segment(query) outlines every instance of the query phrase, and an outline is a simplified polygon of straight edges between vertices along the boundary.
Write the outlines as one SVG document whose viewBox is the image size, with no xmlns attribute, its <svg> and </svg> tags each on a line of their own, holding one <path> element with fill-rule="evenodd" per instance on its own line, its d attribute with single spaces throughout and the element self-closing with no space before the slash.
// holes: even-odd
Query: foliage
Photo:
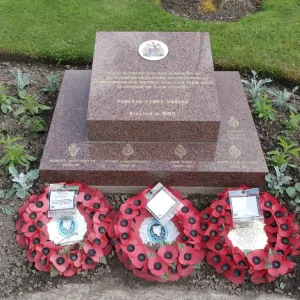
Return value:
<svg viewBox="0 0 300 300">
<path fill-rule="evenodd" d="M 43 88 L 43 91 L 46 92 L 54 92 L 58 90 L 59 88 L 60 83 L 59 82 L 59 75 L 57 74 L 50 74 L 46 76 L 46 77 L 48 81 L 47 85 Z"/>
<path fill-rule="evenodd" d="M 272 102 L 266 95 L 262 96 L 260 94 L 254 103 L 253 102 L 252 110 L 253 114 L 257 115 L 258 117 L 259 118 L 265 120 L 274 120 L 275 117 L 274 116 L 275 111 L 273 107 L 272 106 Z"/>
<path fill-rule="evenodd" d="M 22 72 L 19 68 L 10 70 L 11 74 L 15 77 L 16 81 L 16 86 L 19 92 L 25 90 L 25 89 L 30 82 L 29 75 L 26 73 L 22 73 Z"/>
<path fill-rule="evenodd" d="M 0 83 L 0 101 L 1 109 L 3 113 L 7 113 L 9 111 L 13 111 L 12 103 L 13 104 L 15 104 L 19 102 L 18 99 L 15 98 L 7 95 L 6 93 L 6 89 L 2 83 Z"/>
<path fill-rule="evenodd" d="M 244 85 L 244 87 L 250 99 L 255 100 L 257 99 L 259 95 L 260 95 L 267 90 L 267 87 L 265 85 L 265 84 L 273 81 L 269 78 L 265 79 L 258 80 L 258 74 L 253 70 L 251 70 L 253 76 L 250 81 L 246 80 L 242 80 L 242 82 Z"/>
<path fill-rule="evenodd" d="M 48 106 L 40 104 L 37 100 L 35 96 L 31 95 L 28 94 L 27 91 L 23 91 L 19 93 L 20 98 L 21 98 L 20 102 L 22 106 L 17 109 L 14 114 L 17 115 L 21 115 L 19 114 L 25 113 L 32 116 L 37 115 L 44 111 L 49 110 L 53 109 L 52 108 Z"/>
<path fill-rule="evenodd" d="M 0 161 L 0 164 L 4 166 L 7 170 L 9 167 L 13 167 L 24 166 L 28 171 L 30 163 L 30 162 L 35 161 L 37 157 L 31 156 L 25 152 L 24 146 L 21 145 L 16 142 L 20 140 L 20 138 L 16 137 L 10 138 L 12 137 L 8 136 L 5 138 L 0 140 L 0 144 L 4 145 L 3 146 L 4 154 Z"/>
<path fill-rule="evenodd" d="M 29 190 L 32 186 L 33 185 L 33 181 L 37 179 L 39 176 L 39 170 L 37 169 L 31 170 L 27 173 L 26 174 L 22 173 L 19 174 L 15 168 L 13 167 L 9 167 L 9 172 L 13 177 L 12 181 L 14 182 L 14 183 L 12 187 L 5 196 L 5 200 L 9 199 L 15 195 L 20 198 L 23 199 L 27 196 L 29 195 Z"/>
<path fill-rule="evenodd" d="M 299 158 L 299 154 L 300 150 L 297 143 L 292 142 L 284 137 L 280 136 L 278 139 L 279 141 L 278 145 L 283 149 L 278 149 L 271 151 L 270 151 L 266 154 L 270 155 L 267 158 L 268 162 L 269 160 L 269 165 L 274 166 L 281 166 L 287 163 L 289 165 L 294 167 L 296 167 L 289 162 L 291 162 L 293 158 Z"/>
<path fill-rule="evenodd" d="M 27 129 L 28 129 L 33 132 L 43 132 L 47 131 L 47 125 L 46 123 L 41 117 L 37 116 L 31 116 L 25 115 L 21 118 L 21 122 L 26 130 Z"/>
<path fill-rule="evenodd" d="M 296 130 L 300 130 L 300 114 L 296 114 L 292 111 L 290 111 L 290 113 L 289 120 L 287 120 L 282 123 L 286 128 L 288 130 L 292 131 Z"/>
<path fill-rule="evenodd" d="M 285 164 L 279 167 L 277 166 L 274 167 L 275 173 L 275 175 L 271 173 L 268 174 L 264 177 L 267 182 L 268 187 L 271 193 L 278 197 L 279 194 L 283 195 L 286 188 L 285 186 L 289 185 L 292 179 L 291 177 L 284 174 L 288 164 Z"/>
<path fill-rule="evenodd" d="M 201 0 L 200 5 L 200 9 L 204 12 L 210 13 L 211 12 L 216 12 L 217 9 L 215 4 L 214 1 L 215 0 Z"/>
<path fill-rule="evenodd" d="M 286 190 L 286 192 L 288 195 L 292 200 L 289 201 L 290 206 L 294 208 L 294 212 L 296 213 L 300 212 L 300 184 L 299 182 L 292 186 L 288 187 Z"/>
<path fill-rule="evenodd" d="M 283 91 L 273 89 L 268 91 L 268 93 L 274 96 L 275 98 L 273 101 L 274 106 L 279 108 L 284 107 L 289 109 L 297 113 L 297 109 L 296 108 L 293 104 L 289 102 L 291 100 L 291 96 L 298 90 L 298 86 L 296 86 L 290 93 L 285 87 Z"/>
</svg>

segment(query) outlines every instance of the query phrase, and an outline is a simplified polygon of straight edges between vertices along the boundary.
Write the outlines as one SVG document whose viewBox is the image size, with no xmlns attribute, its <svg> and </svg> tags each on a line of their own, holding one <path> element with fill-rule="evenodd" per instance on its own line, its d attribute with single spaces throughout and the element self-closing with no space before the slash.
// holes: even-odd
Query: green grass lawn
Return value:
<svg viewBox="0 0 300 300">
<path fill-rule="evenodd" d="M 283 77 L 294 80 L 300 81 L 300 0 L 264 0 L 262 10 L 258 13 L 233 23 L 206 23 L 198 21 L 192 21 L 166 13 L 152 0 L 0 0 L 0 54 L 11 54 L 30 57 L 52 59 L 59 61 L 80 62 L 91 61 L 93 54 L 95 31 L 210 31 L 215 64 L 226 69 L 253 69 L 262 73 L 266 73 L 274 77 Z"/>
</svg>

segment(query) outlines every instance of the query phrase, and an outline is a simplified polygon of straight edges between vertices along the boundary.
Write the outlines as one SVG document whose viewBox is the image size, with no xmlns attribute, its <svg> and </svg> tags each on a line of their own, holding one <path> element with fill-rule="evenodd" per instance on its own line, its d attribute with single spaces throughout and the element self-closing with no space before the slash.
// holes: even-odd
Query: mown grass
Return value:
<svg viewBox="0 0 300 300">
<path fill-rule="evenodd" d="M 300 0 L 264 0 L 261 11 L 238 22 L 230 23 L 206 23 L 199 21 L 192 21 L 166 13 L 157 4 L 157 0 L 24 0 L 0 0 L 0 54 L 7 54 L 55 60 L 61 62 L 82 62 L 91 61 L 93 54 L 95 31 L 210 31 L 214 60 L 215 64 L 226 69 L 254 69 L 259 72 L 268 74 L 274 77 L 280 77 L 300 81 Z"/>
</svg>

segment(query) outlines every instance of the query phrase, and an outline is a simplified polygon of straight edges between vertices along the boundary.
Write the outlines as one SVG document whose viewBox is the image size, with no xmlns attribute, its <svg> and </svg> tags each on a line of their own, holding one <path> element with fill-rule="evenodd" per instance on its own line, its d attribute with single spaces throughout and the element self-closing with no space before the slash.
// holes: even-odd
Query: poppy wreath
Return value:
<svg viewBox="0 0 300 300">
<path fill-rule="evenodd" d="M 298 226 L 294 221 L 295 215 L 279 204 L 278 200 L 266 192 L 261 192 L 259 202 L 263 213 L 265 225 L 265 230 L 268 238 L 266 248 L 253 251 L 246 255 L 241 249 L 233 246 L 228 236 L 229 231 L 233 228 L 231 212 L 231 208 L 228 191 L 238 189 L 228 189 L 217 195 L 218 197 L 209 207 L 199 213 L 201 221 L 199 230 L 202 236 L 201 245 L 209 250 L 206 258 L 208 263 L 215 268 L 218 273 L 223 275 L 233 283 L 240 284 L 244 282 L 246 278 L 250 279 L 253 283 L 259 284 L 269 282 L 273 282 L 276 278 L 293 270 L 295 264 L 291 261 L 291 257 L 299 254 L 300 241 L 298 231 Z M 249 189 L 243 185 L 237 190 L 244 190 Z"/>
<path fill-rule="evenodd" d="M 95 268 L 98 263 L 106 263 L 105 256 L 111 252 L 112 247 L 109 237 L 111 235 L 112 223 L 114 213 L 111 208 L 107 203 L 101 192 L 84 184 L 78 183 L 59 183 L 59 185 L 78 186 L 79 188 L 76 198 L 78 212 L 84 217 L 87 230 L 82 241 L 66 246 L 59 246 L 49 239 L 49 234 L 47 225 L 52 219 L 48 217 L 49 199 L 49 187 L 46 187 L 40 196 L 32 195 L 25 201 L 23 205 L 18 211 L 19 218 L 16 223 L 17 234 L 16 239 L 17 243 L 25 249 L 28 261 L 33 263 L 38 271 L 50 272 L 52 276 L 58 275 L 67 276 L 72 276 L 81 272 L 81 270 L 87 270 Z"/>
<path fill-rule="evenodd" d="M 146 209 L 147 201 L 145 195 L 152 189 L 149 187 L 137 195 L 129 199 L 121 205 L 120 211 L 116 214 L 114 228 L 114 240 L 116 253 L 120 261 L 138 277 L 143 278 L 148 281 L 157 281 L 161 282 L 176 281 L 181 277 L 185 277 L 191 274 L 194 268 L 199 267 L 200 263 L 207 253 L 201 248 L 199 241 L 200 236 L 198 230 L 200 222 L 198 212 L 188 200 L 182 198 L 180 193 L 169 188 L 167 188 L 183 205 L 181 209 L 165 226 L 159 224 Z M 142 233 L 147 232 L 154 237 L 156 233 L 150 231 L 155 227 L 160 227 L 164 240 L 148 243 L 143 240 Z M 172 239 L 166 238 L 167 226 L 169 226 L 169 236 L 172 235 Z"/>
</svg>

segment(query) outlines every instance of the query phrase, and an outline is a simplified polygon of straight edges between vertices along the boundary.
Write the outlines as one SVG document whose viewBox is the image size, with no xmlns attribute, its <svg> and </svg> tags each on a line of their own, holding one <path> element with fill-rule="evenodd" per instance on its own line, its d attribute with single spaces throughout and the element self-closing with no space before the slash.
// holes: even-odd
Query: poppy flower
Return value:
<svg viewBox="0 0 300 300">
<path fill-rule="evenodd" d="M 290 247 L 290 244 L 292 239 L 289 237 L 283 237 L 279 235 L 277 235 L 276 249 L 280 249 L 284 250 Z"/>
<path fill-rule="evenodd" d="M 27 208 L 23 215 L 24 222 L 29 223 L 35 223 L 35 224 L 39 221 L 44 222 L 42 223 L 47 224 L 49 222 L 49 218 L 44 214 L 41 212 L 34 212 Z"/>
<path fill-rule="evenodd" d="M 291 223 L 287 220 L 285 221 L 284 221 L 279 224 L 278 225 L 278 234 L 283 237 L 289 237 L 291 233 L 292 227 Z"/>
<path fill-rule="evenodd" d="M 163 246 L 159 248 L 158 252 L 158 256 L 164 261 L 168 264 L 172 264 L 173 263 L 177 260 L 178 256 L 178 250 L 176 247 L 172 246 Z"/>
<path fill-rule="evenodd" d="M 115 226 L 116 231 L 119 233 L 127 232 L 129 231 L 131 227 L 131 222 L 132 224 L 131 220 L 128 220 L 122 217 L 120 217 L 117 222 Z"/>
<path fill-rule="evenodd" d="M 145 267 L 145 265 L 148 269 L 148 261 L 147 254 L 144 248 L 140 246 L 135 249 L 136 251 L 134 256 L 131 256 L 131 261 L 133 266 L 136 268 L 140 269 Z"/>
<path fill-rule="evenodd" d="M 218 239 L 219 237 L 219 226 L 216 224 L 210 224 L 204 233 L 204 235 L 209 236 L 213 238 Z"/>
<path fill-rule="evenodd" d="M 16 242 L 24 249 L 28 248 L 27 247 L 27 244 L 28 242 L 26 237 L 22 234 L 23 235 L 17 234 L 16 237 Z"/>
<path fill-rule="evenodd" d="M 254 272 L 252 276 L 250 278 L 251 282 L 255 283 L 256 284 L 260 284 L 268 282 L 268 280 L 266 275 L 266 271 L 265 269 L 264 275 L 260 276 L 256 276 L 258 275 Z"/>
<path fill-rule="evenodd" d="M 135 249 L 138 245 L 139 247 L 137 240 L 132 238 L 131 239 L 127 241 L 125 245 L 122 245 L 121 243 L 121 248 L 123 251 L 124 252 L 129 256 L 132 254 L 130 253 L 135 253 Z"/>
<path fill-rule="evenodd" d="M 177 270 L 179 275 L 182 277 L 186 277 L 190 275 L 193 271 L 194 270 L 194 266 L 192 265 L 183 265 L 179 263 L 177 266 Z"/>
<path fill-rule="evenodd" d="M 49 256 L 50 256 L 55 253 L 56 253 L 64 247 L 60 246 L 56 246 L 53 242 L 49 241 L 44 241 L 43 244 L 40 244 L 36 245 L 35 250 L 42 255 Z"/>
<path fill-rule="evenodd" d="M 73 267 L 79 268 L 81 266 L 83 258 L 83 253 L 80 251 L 70 251 L 70 255 L 69 253 L 70 259 L 70 264 L 73 265 L 75 266 Z"/>
<path fill-rule="evenodd" d="M 210 207 L 212 208 L 212 212 L 211 213 L 214 217 L 218 218 L 222 215 L 225 214 L 224 202 L 222 201 L 216 201 L 212 203 Z"/>
<path fill-rule="evenodd" d="M 96 211 L 94 212 L 101 210 L 105 208 L 104 206 L 105 206 L 104 202 L 98 197 L 94 196 L 89 200 L 82 202 L 82 204 L 86 209 L 89 214 L 92 211 Z"/>
<path fill-rule="evenodd" d="M 63 272 L 63 275 L 66 277 L 70 277 L 76 274 L 77 272 L 77 270 L 71 263 L 67 268 L 65 272 Z"/>
<path fill-rule="evenodd" d="M 36 253 L 36 255 L 34 257 L 35 268 L 40 271 L 45 272 L 49 272 L 50 270 L 51 262 L 49 257 L 44 255 L 42 255 L 38 253 Z"/>
<path fill-rule="evenodd" d="M 218 253 L 211 251 L 209 251 L 206 257 L 206 259 L 209 265 L 214 266 L 212 267 L 216 267 L 216 266 L 221 264 L 223 261 L 224 263 L 225 257 L 221 255 Z"/>
<path fill-rule="evenodd" d="M 193 214 L 192 214 L 187 218 L 186 218 L 183 224 L 183 228 L 188 229 L 198 229 L 199 227 L 199 220 L 197 216 Z"/>
<path fill-rule="evenodd" d="M 205 221 L 208 222 L 212 215 L 211 216 L 212 209 L 209 207 L 205 209 L 200 212 L 199 215 L 200 219 L 205 222 Z"/>
<path fill-rule="evenodd" d="M 26 252 L 26 257 L 28 261 L 33 263 L 34 262 L 34 258 L 36 255 L 37 254 L 35 250 L 27 249 Z"/>
<path fill-rule="evenodd" d="M 157 256 L 152 256 L 154 257 L 149 258 L 148 263 L 148 267 L 152 274 L 157 276 L 161 276 L 165 274 L 168 269 L 168 264 L 165 263 L 161 258 Z"/>
<path fill-rule="evenodd" d="M 278 226 L 275 220 L 273 223 L 269 224 L 268 223 L 265 227 L 266 232 L 273 233 L 277 233 L 278 229 Z"/>
<path fill-rule="evenodd" d="M 179 262 L 183 265 L 192 265 L 196 264 L 198 260 L 196 251 L 191 247 L 185 246 L 184 247 L 180 252 L 179 257 Z"/>
<path fill-rule="evenodd" d="M 168 280 L 171 281 L 175 281 L 179 280 L 180 277 L 176 266 L 175 268 L 171 268 L 168 273 Z"/>
<path fill-rule="evenodd" d="M 215 268 L 215 269 L 219 274 L 223 274 L 227 273 L 232 272 L 233 265 L 231 261 L 229 259 L 225 258 L 224 259 L 221 263 L 216 265 Z"/>
<path fill-rule="evenodd" d="M 83 269 L 86 270 L 92 269 L 96 267 L 97 263 L 89 256 L 84 253 L 82 259 L 82 264 L 81 264 Z"/>
<path fill-rule="evenodd" d="M 44 212 L 48 211 L 49 207 L 49 200 L 48 200 L 45 195 L 44 197 L 40 197 L 34 202 L 29 204 L 29 209 L 34 212 Z"/>
<path fill-rule="evenodd" d="M 109 215 L 110 210 L 107 208 L 105 208 L 101 211 L 96 211 L 94 215 L 93 216 L 93 222 L 95 223 L 108 222 L 108 223 L 112 222 L 112 217 L 110 216 Z"/>
<path fill-rule="evenodd" d="M 35 234 L 29 238 L 27 238 L 27 242 L 29 250 L 30 249 L 35 249 L 35 247 L 39 244 L 44 244 L 48 239 L 48 235 L 45 235 L 38 231 Z"/>
<path fill-rule="evenodd" d="M 22 234 L 23 232 L 25 236 L 29 238 L 36 234 L 36 233 L 40 231 L 38 226 L 32 222 L 30 223 L 25 223 L 22 227 L 20 231 Z"/>
<path fill-rule="evenodd" d="M 132 234 L 129 230 L 129 232 L 124 232 L 120 234 L 120 238 L 121 248 L 122 246 L 123 245 L 127 245 L 132 236 Z"/>
<path fill-rule="evenodd" d="M 20 218 L 28 207 L 30 203 L 32 203 L 36 201 L 38 197 L 37 195 L 31 195 L 31 196 L 27 198 L 21 207 L 18 211 L 18 215 Z"/>
<path fill-rule="evenodd" d="M 136 217 L 138 214 L 139 216 L 139 210 L 133 209 L 132 208 L 130 204 L 126 202 L 122 204 L 120 208 L 120 212 L 123 218 L 128 219 L 132 219 Z"/>
<path fill-rule="evenodd" d="M 104 235 L 98 233 L 91 232 L 88 236 L 88 241 L 94 246 L 92 247 L 102 249 L 107 245 L 108 241 L 108 238 Z"/>
<path fill-rule="evenodd" d="M 131 198 L 127 200 L 128 203 L 133 210 L 144 208 L 146 207 L 147 203 L 147 199 L 143 196 L 138 195 L 136 196 Z"/>
<path fill-rule="evenodd" d="M 267 271 L 270 275 L 274 277 L 278 277 L 279 275 L 283 275 L 287 273 L 289 268 L 289 264 L 287 260 L 283 259 L 283 255 L 273 254 L 268 257 L 268 261 L 270 264 L 272 266 L 268 268 Z"/>
<path fill-rule="evenodd" d="M 266 211 L 272 211 L 273 204 L 274 205 L 278 204 L 278 202 L 276 198 L 275 198 L 271 195 L 265 192 L 264 192 L 260 195 L 261 207 L 262 209 Z"/>
<path fill-rule="evenodd" d="M 272 206 L 272 209 L 273 215 L 276 220 L 276 222 L 282 223 L 283 222 L 286 220 L 284 208 L 278 203 L 278 204 Z"/>
<path fill-rule="evenodd" d="M 224 274 L 224 276 L 228 279 L 233 283 L 236 284 L 240 284 L 244 283 L 245 279 L 245 275 L 244 268 L 245 267 L 233 266 L 230 272 Z"/>
<path fill-rule="evenodd" d="M 84 250 L 86 254 L 94 260 L 94 262 L 98 263 L 100 258 L 103 257 L 103 252 L 101 248 L 95 247 L 94 247 L 90 244 L 86 243 L 83 247 Z"/>
<path fill-rule="evenodd" d="M 93 225 L 94 231 L 97 235 L 102 236 L 106 234 L 107 232 L 108 224 L 106 222 L 102 222 L 97 224 L 95 222 Z"/>
<path fill-rule="evenodd" d="M 266 266 L 266 261 L 267 255 L 265 251 L 261 250 L 257 250 L 250 252 L 247 256 L 248 262 L 254 270 L 261 270 L 265 268 Z"/>
<path fill-rule="evenodd" d="M 62 273 L 66 271 L 69 265 L 67 256 L 64 254 L 53 254 L 50 256 L 50 260 L 54 266 L 58 271 Z"/>
<path fill-rule="evenodd" d="M 223 243 L 217 239 L 213 239 L 211 238 L 207 244 L 207 246 L 209 249 L 222 255 L 226 255 L 227 253 L 226 249 Z"/>
</svg>

